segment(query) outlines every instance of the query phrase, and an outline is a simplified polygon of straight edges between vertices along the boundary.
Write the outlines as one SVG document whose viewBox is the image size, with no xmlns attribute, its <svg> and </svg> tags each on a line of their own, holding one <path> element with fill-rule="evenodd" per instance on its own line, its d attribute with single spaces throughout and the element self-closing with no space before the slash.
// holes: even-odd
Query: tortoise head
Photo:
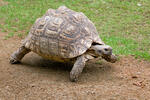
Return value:
<svg viewBox="0 0 150 100">
<path fill-rule="evenodd" d="M 96 55 L 100 56 L 104 56 L 105 55 L 110 56 L 112 53 L 112 47 L 111 47 L 108 45 L 95 45 L 91 47 L 94 49 L 94 50 L 96 54 Z"/>
<path fill-rule="evenodd" d="M 117 57 L 112 53 L 112 47 L 108 46 L 110 45 L 101 44 L 103 45 L 98 44 L 96 45 L 92 45 L 92 48 L 95 52 L 96 56 L 100 56 L 107 61 L 112 62 L 113 63 L 117 61 Z"/>
</svg>

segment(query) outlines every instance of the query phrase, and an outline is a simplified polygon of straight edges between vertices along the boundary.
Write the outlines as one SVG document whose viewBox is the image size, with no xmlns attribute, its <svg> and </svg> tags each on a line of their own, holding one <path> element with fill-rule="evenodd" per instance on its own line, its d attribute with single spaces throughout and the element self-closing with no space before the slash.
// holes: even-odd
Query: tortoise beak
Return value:
<svg viewBox="0 0 150 100">
<path fill-rule="evenodd" d="M 109 55 L 102 56 L 102 58 L 109 62 L 114 63 L 118 60 L 118 57 L 113 54 Z"/>
</svg>

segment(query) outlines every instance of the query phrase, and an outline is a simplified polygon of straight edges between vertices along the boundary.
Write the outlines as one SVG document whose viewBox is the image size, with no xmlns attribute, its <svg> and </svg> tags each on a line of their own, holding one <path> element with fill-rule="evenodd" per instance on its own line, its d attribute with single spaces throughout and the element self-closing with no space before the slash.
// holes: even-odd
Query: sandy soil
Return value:
<svg viewBox="0 0 150 100">
<path fill-rule="evenodd" d="M 150 62 L 147 61 L 134 59 L 132 56 L 125 57 L 121 57 L 120 60 L 113 64 L 109 63 L 105 61 L 101 61 L 100 63 L 92 62 L 87 63 L 86 67 L 80 77 L 78 82 L 74 83 L 69 81 L 69 74 L 71 67 L 58 63 L 54 63 L 43 59 L 34 53 L 30 53 L 24 57 L 21 64 L 17 64 L 13 65 L 9 64 L 9 55 L 13 52 L 19 47 L 21 39 L 14 37 L 7 40 L 3 40 L 4 34 L 0 32 L 0 100 L 150 100 Z"/>
</svg>

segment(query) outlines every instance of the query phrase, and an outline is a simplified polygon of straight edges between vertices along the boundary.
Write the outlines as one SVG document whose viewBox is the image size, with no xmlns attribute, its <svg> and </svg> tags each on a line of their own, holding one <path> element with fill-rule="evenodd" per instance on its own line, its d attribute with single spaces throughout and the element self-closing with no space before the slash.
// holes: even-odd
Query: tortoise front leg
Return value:
<svg viewBox="0 0 150 100">
<path fill-rule="evenodd" d="M 18 50 L 13 53 L 10 58 L 10 63 L 13 64 L 19 63 L 24 56 L 31 51 L 32 50 L 30 50 L 26 48 L 24 47 L 26 46 L 21 46 Z"/>
<path fill-rule="evenodd" d="M 88 57 L 87 59 L 85 55 L 81 55 L 83 56 L 79 56 L 74 64 L 74 65 L 70 73 L 70 80 L 73 82 L 77 81 L 78 78 L 82 71 L 85 66 L 85 64 L 88 59 Z"/>
</svg>

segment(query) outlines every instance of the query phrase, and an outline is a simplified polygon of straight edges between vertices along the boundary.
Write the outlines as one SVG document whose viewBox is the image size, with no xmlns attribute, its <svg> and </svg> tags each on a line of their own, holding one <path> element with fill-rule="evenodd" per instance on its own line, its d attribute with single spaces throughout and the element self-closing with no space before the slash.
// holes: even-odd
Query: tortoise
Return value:
<svg viewBox="0 0 150 100">
<path fill-rule="evenodd" d="M 73 62 L 74 64 L 72 69 L 70 73 L 70 80 L 74 82 L 78 80 L 78 78 L 82 71 L 85 66 L 85 63 L 90 60 L 96 58 L 100 57 L 105 59 L 107 61 L 112 63 L 116 62 L 117 58 L 112 52 L 112 47 L 108 45 L 107 45 L 101 40 L 97 31 L 93 23 L 81 12 L 76 12 L 70 9 L 65 6 L 60 6 L 57 10 L 52 9 L 48 9 L 48 10 L 42 17 L 37 19 L 31 28 L 29 33 L 22 43 L 21 47 L 11 55 L 10 59 L 10 63 L 12 64 L 19 63 L 24 56 L 31 51 L 32 51 L 47 59 L 60 62 Z"/>
</svg>

